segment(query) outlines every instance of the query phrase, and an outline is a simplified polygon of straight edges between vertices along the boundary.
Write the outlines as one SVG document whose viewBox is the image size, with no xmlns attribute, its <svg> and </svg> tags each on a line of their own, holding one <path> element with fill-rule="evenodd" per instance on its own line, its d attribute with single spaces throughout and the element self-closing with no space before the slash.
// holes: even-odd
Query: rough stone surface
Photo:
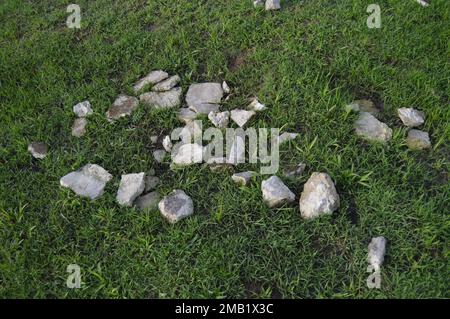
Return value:
<svg viewBox="0 0 450 319">
<path fill-rule="evenodd" d="M 362 112 L 366 112 L 376 116 L 378 115 L 380 111 L 379 110 L 372 101 L 364 99 L 360 100 L 357 100 L 346 106 L 347 111 Z"/>
<path fill-rule="evenodd" d="M 231 90 L 226 81 L 223 81 L 222 85 L 222 89 L 225 94 L 229 94 L 231 91 Z"/>
<path fill-rule="evenodd" d="M 431 148 L 431 142 L 428 133 L 420 130 L 412 129 L 408 132 L 408 135 L 406 141 L 407 144 L 410 149 L 419 150 L 430 148 Z"/>
<path fill-rule="evenodd" d="M 424 123 L 425 119 L 424 113 L 413 108 L 399 108 L 398 110 L 398 114 L 404 125 L 408 126 L 409 127 L 416 127 L 421 125 Z"/>
<path fill-rule="evenodd" d="M 299 164 L 292 168 L 292 167 L 289 168 L 284 171 L 284 176 L 292 178 L 293 177 L 297 177 L 302 176 L 302 175 L 306 168 L 306 164 L 302 163 Z"/>
<path fill-rule="evenodd" d="M 220 105 L 216 104 L 206 103 L 202 103 L 204 104 L 200 104 L 193 106 L 189 107 L 193 110 L 198 114 L 203 114 L 207 115 L 211 112 L 219 112 L 220 110 Z"/>
<path fill-rule="evenodd" d="M 84 136 L 86 132 L 87 120 L 87 119 L 82 117 L 75 119 L 75 120 L 72 127 L 72 136 L 76 137 L 80 137 Z"/>
<path fill-rule="evenodd" d="M 33 142 L 28 145 L 28 151 L 31 153 L 34 158 L 38 159 L 42 159 L 46 157 L 48 150 L 48 148 L 46 144 L 41 142 Z"/>
<path fill-rule="evenodd" d="M 106 114 L 107 118 L 111 121 L 116 120 L 122 117 L 131 115 L 132 112 L 138 107 L 139 103 L 138 99 L 134 97 L 123 95 L 119 95 L 119 97 L 115 100 L 113 104 L 107 112 Z"/>
<path fill-rule="evenodd" d="M 189 122 L 193 121 L 197 117 L 197 113 L 194 111 L 188 108 L 180 108 L 179 112 L 178 113 L 178 119 L 183 122 L 187 124 Z"/>
<path fill-rule="evenodd" d="M 355 128 L 356 134 L 368 140 L 373 141 L 384 143 L 388 142 L 392 137 L 392 130 L 386 124 L 381 122 L 377 119 L 371 114 L 367 112 L 361 112 L 358 119 L 355 123 Z"/>
<path fill-rule="evenodd" d="M 122 175 L 121 180 L 117 194 L 116 199 L 119 204 L 123 206 L 131 207 L 135 199 L 140 195 L 141 195 L 145 188 L 145 173 L 142 173 Z"/>
<path fill-rule="evenodd" d="M 175 87 L 180 81 L 181 80 L 179 76 L 177 75 L 175 75 L 153 86 L 152 90 L 158 92 L 168 91 Z"/>
<path fill-rule="evenodd" d="M 188 107 L 199 113 L 209 114 L 209 112 L 214 111 L 218 111 L 218 109 L 211 109 L 212 107 L 216 108 L 221 101 L 224 93 L 221 83 L 199 83 L 190 85 L 190 86 L 186 95 L 186 102 Z M 205 109 L 209 110 L 207 113 Z"/>
<path fill-rule="evenodd" d="M 201 163 L 203 158 L 203 147 L 195 143 L 188 143 L 180 146 L 176 152 L 172 152 L 172 161 L 174 165 L 182 166 L 191 165 L 197 163 Z"/>
<path fill-rule="evenodd" d="M 175 88 L 171 90 L 164 92 L 148 92 L 140 95 L 140 101 L 144 104 L 157 109 L 168 108 L 174 108 L 179 107 L 181 103 L 182 89 L 180 88 Z"/>
<path fill-rule="evenodd" d="M 265 7 L 266 10 L 277 10 L 281 9 L 280 0 L 266 0 Z"/>
<path fill-rule="evenodd" d="M 89 101 L 83 101 L 73 106 L 73 110 L 75 114 L 79 117 L 85 117 L 90 115 L 94 113 L 93 112 L 91 105 Z"/>
<path fill-rule="evenodd" d="M 145 191 L 148 192 L 154 190 L 159 185 L 160 179 L 159 177 L 150 175 L 146 175 L 145 180 Z"/>
<path fill-rule="evenodd" d="M 164 148 L 167 152 L 171 152 L 172 146 L 173 148 L 172 142 L 170 136 L 166 135 L 168 136 L 165 136 L 162 142 L 162 144 Z"/>
<path fill-rule="evenodd" d="M 161 213 L 170 223 L 175 223 L 182 219 L 192 215 L 194 211 L 194 207 L 192 199 L 182 190 L 174 190 L 172 193 L 165 197 L 159 202 L 158 206 Z"/>
<path fill-rule="evenodd" d="M 136 208 L 143 211 L 151 211 L 156 210 L 161 199 L 161 198 L 158 192 L 151 192 L 136 199 L 135 204 Z"/>
<path fill-rule="evenodd" d="M 107 182 L 111 180 L 112 177 L 113 176 L 100 166 L 95 164 L 88 164 L 84 166 L 84 167 L 77 171 L 69 173 L 60 179 L 60 184 L 61 186 L 69 188 L 74 191 L 77 195 L 90 198 L 92 200 L 97 198 L 102 195 Z"/>
<path fill-rule="evenodd" d="M 231 111 L 231 118 L 240 128 L 244 127 L 251 118 L 252 117 L 255 115 L 255 112 L 253 111 L 239 110 L 241 109 L 236 109 Z"/>
<path fill-rule="evenodd" d="M 236 173 L 232 175 L 232 178 L 235 183 L 240 186 L 245 186 L 250 183 L 252 177 L 256 175 L 256 173 L 252 171 L 245 171 L 247 172 Z"/>
<path fill-rule="evenodd" d="M 295 194 L 282 182 L 280 178 L 276 176 L 273 176 L 268 179 L 263 181 L 261 186 L 263 195 L 263 199 L 270 208 L 277 207 L 287 203 L 293 202 L 295 199 Z"/>
<path fill-rule="evenodd" d="M 340 204 L 340 199 L 333 182 L 328 174 L 314 172 L 305 184 L 299 203 L 300 205 L 301 216 L 307 219 L 317 217 L 324 214 L 330 214 L 338 208 Z"/>
<path fill-rule="evenodd" d="M 162 150 L 156 150 L 153 152 L 153 156 L 155 160 L 159 163 L 162 163 L 164 160 L 166 156 L 166 151 L 161 149 Z"/>
<path fill-rule="evenodd" d="M 264 104 L 260 103 L 258 99 L 256 98 L 254 98 L 247 108 L 248 108 L 248 110 L 256 111 L 257 112 L 262 111 L 266 109 L 266 106 Z"/>
<path fill-rule="evenodd" d="M 155 84 L 164 80 L 169 77 L 168 73 L 160 70 L 156 70 L 151 72 L 145 77 L 141 79 L 135 84 L 133 88 L 135 93 L 137 93 L 143 89 L 145 85 L 151 85 Z"/>
<path fill-rule="evenodd" d="M 209 120 L 210 120 L 215 127 L 221 128 L 225 128 L 228 126 L 229 122 L 230 113 L 229 111 L 226 111 L 222 112 L 210 112 L 208 115 Z"/>
<path fill-rule="evenodd" d="M 373 238 L 368 246 L 368 253 L 367 260 L 373 267 L 376 270 L 380 269 L 380 268 L 384 261 L 384 259 L 386 248 L 387 241 L 385 237 L 382 236 Z"/>
</svg>

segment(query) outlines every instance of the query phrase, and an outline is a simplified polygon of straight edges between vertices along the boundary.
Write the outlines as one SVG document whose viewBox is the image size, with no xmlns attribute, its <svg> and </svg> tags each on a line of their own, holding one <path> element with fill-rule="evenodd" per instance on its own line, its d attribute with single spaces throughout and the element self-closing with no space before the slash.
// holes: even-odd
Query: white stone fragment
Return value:
<svg viewBox="0 0 450 319">
<path fill-rule="evenodd" d="M 240 128 L 244 127 L 247 123 L 255 114 L 255 112 L 253 111 L 249 111 L 238 109 L 236 109 L 231 111 L 231 118 Z"/>
<path fill-rule="evenodd" d="M 265 202 L 270 208 L 277 207 L 287 203 L 293 202 L 295 199 L 295 194 L 282 182 L 280 178 L 276 176 L 273 176 L 268 179 L 263 181 L 261 185 L 262 190 L 263 198 Z"/>
<path fill-rule="evenodd" d="M 193 214 L 194 212 L 194 207 L 192 199 L 182 190 L 174 190 L 172 193 L 165 197 L 159 202 L 158 206 L 161 213 L 170 223 L 175 223 Z"/>
<path fill-rule="evenodd" d="M 137 93 L 143 89 L 145 85 L 152 85 L 162 81 L 168 78 L 169 74 L 166 72 L 159 70 L 155 70 L 157 71 L 151 71 L 148 75 L 141 79 L 135 84 L 133 88 L 135 93 Z"/>
<path fill-rule="evenodd" d="M 121 180 L 117 194 L 116 199 L 119 204 L 123 206 L 130 207 L 132 206 L 135 199 L 140 195 L 141 195 L 145 188 L 145 173 L 141 172 L 142 173 L 130 174 L 122 175 Z"/>
<path fill-rule="evenodd" d="M 83 101 L 73 106 L 73 112 L 79 117 L 85 117 L 90 115 L 94 113 L 93 112 L 91 105 L 89 101 Z"/>
</svg>

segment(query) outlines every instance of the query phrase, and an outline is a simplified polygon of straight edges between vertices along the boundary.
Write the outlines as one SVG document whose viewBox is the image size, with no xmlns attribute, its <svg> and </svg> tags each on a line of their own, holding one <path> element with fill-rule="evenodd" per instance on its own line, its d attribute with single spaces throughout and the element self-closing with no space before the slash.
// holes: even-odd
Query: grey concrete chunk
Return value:
<svg viewBox="0 0 450 319">
<path fill-rule="evenodd" d="M 140 195 L 141 195 L 145 188 L 145 173 L 141 173 L 131 174 L 122 175 L 121 180 L 117 194 L 116 199 L 119 204 L 127 207 L 131 207 L 135 199 Z"/>
<path fill-rule="evenodd" d="M 307 219 L 317 217 L 324 214 L 330 214 L 340 207 L 340 199 L 333 182 L 328 174 L 314 172 L 305 184 L 299 203 L 300 205 L 301 216 Z"/>
<path fill-rule="evenodd" d="M 161 197 L 158 192 L 151 192 L 136 199 L 135 204 L 136 208 L 143 211 L 152 211 L 158 209 L 158 205 L 161 199 Z"/>
<path fill-rule="evenodd" d="M 60 179 L 60 184 L 61 186 L 69 188 L 74 191 L 77 195 L 90 198 L 92 200 L 97 198 L 102 195 L 107 182 L 111 180 L 112 177 L 113 176 L 100 166 L 95 164 L 88 164 L 84 166 L 84 167 L 77 171 L 69 173 Z"/>
<path fill-rule="evenodd" d="M 398 110 L 398 114 L 404 125 L 408 126 L 409 127 L 416 127 L 421 125 L 424 123 L 425 119 L 424 113 L 413 108 L 399 108 Z"/>
<path fill-rule="evenodd" d="M 212 124 L 216 127 L 221 128 L 225 128 L 228 126 L 229 122 L 230 113 L 229 111 L 226 111 L 222 112 L 210 112 L 208 115 L 208 117 Z"/>
<path fill-rule="evenodd" d="M 190 86 L 186 95 L 186 102 L 188 106 L 192 109 L 196 110 L 204 104 L 220 104 L 222 98 L 224 94 L 222 86 L 220 83 L 198 83 L 190 85 Z M 205 113 L 209 115 L 209 112 Z"/>
<path fill-rule="evenodd" d="M 368 252 L 367 261 L 372 265 L 375 270 L 379 270 L 384 261 L 385 254 L 387 241 L 385 237 L 382 236 L 373 238 L 368 246 Z"/>
<path fill-rule="evenodd" d="M 244 127 L 247 123 L 255 114 L 255 112 L 254 111 L 250 111 L 238 109 L 236 109 L 231 111 L 231 118 L 240 128 Z"/>
<path fill-rule="evenodd" d="M 181 104 L 182 88 L 175 88 L 171 90 L 164 92 L 148 92 L 140 95 L 140 102 L 148 106 L 153 107 L 157 109 L 172 108 L 178 108 Z"/>
<path fill-rule="evenodd" d="M 280 0 L 266 0 L 265 7 L 266 10 L 277 10 L 281 9 Z"/>
<path fill-rule="evenodd" d="M 386 124 L 381 122 L 377 119 L 371 114 L 366 112 L 361 112 L 358 119 L 355 123 L 355 128 L 356 134 L 370 141 L 374 141 L 378 142 L 385 143 L 391 140 L 392 136 L 392 130 Z"/>
<path fill-rule="evenodd" d="M 252 177 L 256 175 L 256 172 L 252 171 L 245 171 L 247 172 L 236 173 L 232 175 L 232 179 L 237 185 L 241 186 L 245 186 L 251 182 Z"/>
<path fill-rule="evenodd" d="M 117 99 L 115 100 L 113 104 L 107 112 L 106 115 L 109 121 L 111 121 L 119 119 L 119 118 L 131 115 L 134 110 L 138 107 L 139 103 L 138 99 L 134 97 L 123 95 L 119 95 Z"/>
<path fill-rule="evenodd" d="M 152 90 L 158 92 L 168 91 L 175 87 L 180 81 L 181 80 L 179 76 L 177 75 L 175 75 L 153 86 Z"/>
<path fill-rule="evenodd" d="M 73 112 L 79 117 L 86 117 L 94 113 L 93 112 L 91 105 L 89 101 L 83 101 L 73 106 Z"/>
<path fill-rule="evenodd" d="M 160 70 L 156 70 L 151 72 L 146 76 L 138 81 L 134 86 L 133 88 L 135 93 L 137 93 L 143 89 L 146 85 L 151 85 L 155 84 L 164 80 L 169 77 L 168 73 Z"/>
<path fill-rule="evenodd" d="M 87 120 L 88 119 L 81 117 L 83 118 L 79 118 L 75 119 L 75 120 L 72 127 L 72 133 L 71 131 L 72 136 L 76 137 L 80 137 L 84 136 L 86 132 Z"/>
<path fill-rule="evenodd" d="M 182 190 L 174 190 L 172 193 L 165 197 L 159 202 L 158 206 L 161 213 L 170 223 L 175 223 L 184 218 L 188 217 L 194 213 L 194 207 L 192 199 Z"/>
<path fill-rule="evenodd" d="M 431 143 L 430 138 L 428 133 L 420 130 L 412 129 L 408 132 L 407 140 L 406 138 L 406 143 L 410 149 L 419 150 L 421 150 L 431 148 Z"/>
<path fill-rule="evenodd" d="M 201 163 L 203 159 L 203 147 L 195 143 L 188 143 L 180 146 L 176 151 L 172 152 L 172 160 L 173 164 L 180 166 L 184 166 L 191 165 L 197 163 Z"/>
<path fill-rule="evenodd" d="M 33 142 L 28 145 L 28 151 L 31 153 L 34 158 L 38 159 L 42 159 L 46 157 L 48 150 L 48 148 L 46 144 L 41 142 Z"/>
<path fill-rule="evenodd" d="M 277 207 L 287 203 L 293 202 L 295 199 L 295 194 L 282 182 L 280 178 L 276 176 L 273 176 L 268 179 L 263 181 L 261 185 L 263 196 L 264 201 L 270 208 Z"/>
</svg>

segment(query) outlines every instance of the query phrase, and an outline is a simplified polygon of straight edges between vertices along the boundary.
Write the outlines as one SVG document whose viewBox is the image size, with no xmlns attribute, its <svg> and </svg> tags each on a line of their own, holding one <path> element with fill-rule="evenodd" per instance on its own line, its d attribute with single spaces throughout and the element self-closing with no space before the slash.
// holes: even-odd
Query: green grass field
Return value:
<svg viewBox="0 0 450 319">
<path fill-rule="evenodd" d="M 282 10 L 274 12 L 254 8 L 251 0 L 179 0 L 75 1 L 81 8 L 81 30 L 66 27 L 68 1 L 2 0 L 0 9 L 0 298 L 446 298 L 450 297 L 449 230 L 450 45 L 450 7 L 447 0 L 434 0 L 426 9 L 412 0 L 380 0 L 382 29 L 369 29 L 366 25 L 368 1 L 282 0 Z M 269 210 L 261 199 L 261 175 L 248 187 L 238 188 L 231 179 L 231 170 L 212 171 L 201 164 L 172 172 L 167 165 L 154 163 L 150 135 L 162 136 L 181 125 L 174 110 L 156 111 L 140 106 L 133 115 L 110 124 L 104 114 L 119 93 L 133 95 L 132 84 L 154 68 L 181 75 L 184 94 L 191 83 L 226 80 L 234 92 L 222 109 L 244 107 L 248 98 L 255 95 L 269 108 L 253 120 L 252 127 L 276 127 L 301 134 L 297 140 L 281 147 L 281 170 L 290 164 L 307 163 L 306 173 L 298 180 L 283 180 L 298 197 L 312 171 L 327 172 L 335 181 L 342 206 L 333 215 L 307 221 L 300 217 L 298 203 Z M 193 198 L 196 214 L 172 226 L 157 211 L 146 213 L 117 205 L 115 198 L 121 174 L 146 171 L 152 167 L 163 181 L 157 189 L 163 196 L 178 187 Z M 353 125 L 356 115 L 346 113 L 343 106 L 361 97 L 372 99 L 383 111 L 380 118 L 394 130 L 392 141 L 387 145 L 368 143 L 355 136 Z M 86 200 L 59 186 L 60 177 L 88 163 L 97 163 L 114 175 L 103 196 L 95 201 Z M 417 107 L 427 115 L 423 130 L 429 132 L 433 147 L 426 151 L 410 151 L 405 144 L 407 129 L 397 116 L 397 107 Z M 372 237 L 383 235 L 388 239 L 386 259 L 382 269 L 382 289 L 367 288 L 367 246 Z M 89 118 L 87 135 L 80 139 L 71 136 L 73 104 L 89 98 L 96 114 Z M 82 289 L 66 288 L 67 264 L 81 265 Z M 49 155 L 43 160 L 34 160 L 26 148 L 31 141 L 43 141 L 49 145 Z M 243 164 L 237 170 L 255 169 L 255 165 Z"/>
</svg>

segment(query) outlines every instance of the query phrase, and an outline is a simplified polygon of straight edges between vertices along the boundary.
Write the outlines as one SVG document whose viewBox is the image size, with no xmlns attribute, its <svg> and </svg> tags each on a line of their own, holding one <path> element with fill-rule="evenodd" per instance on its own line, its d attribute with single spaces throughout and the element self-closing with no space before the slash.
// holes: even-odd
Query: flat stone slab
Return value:
<svg viewBox="0 0 450 319">
<path fill-rule="evenodd" d="M 419 126 L 423 124 L 425 120 L 425 116 L 424 113 L 413 108 L 399 108 L 398 111 L 398 115 L 403 123 L 405 125 L 409 127 L 415 127 Z"/>
<path fill-rule="evenodd" d="M 143 211 L 152 211 L 158 209 L 158 205 L 161 199 L 161 197 L 158 192 L 151 192 L 136 199 L 135 204 L 136 208 Z"/>
<path fill-rule="evenodd" d="M 154 85 L 152 89 L 154 91 L 159 92 L 168 91 L 175 87 L 180 81 L 181 80 L 179 76 L 177 75 L 175 75 L 161 82 Z"/>
<path fill-rule="evenodd" d="M 271 208 L 278 207 L 287 203 L 293 202 L 295 199 L 295 194 L 282 182 L 280 178 L 276 176 L 273 176 L 268 179 L 263 181 L 261 185 L 262 190 L 263 198 L 266 204 Z"/>
<path fill-rule="evenodd" d="M 266 10 L 277 10 L 281 9 L 280 0 L 266 0 L 265 7 Z"/>
<path fill-rule="evenodd" d="M 128 174 L 122 175 L 121 180 L 117 194 L 116 199 L 119 204 L 123 206 L 130 207 L 132 206 L 135 199 L 140 195 L 141 195 L 145 188 L 145 173 L 141 172 L 141 173 L 132 174 Z"/>
<path fill-rule="evenodd" d="M 373 238 L 368 246 L 368 252 L 367 261 L 372 265 L 375 270 L 379 270 L 384 261 L 385 254 L 387 241 L 385 237 L 382 236 Z"/>
<path fill-rule="evenodd" d="M 183 122 L 187 124 L 187 123 L 192 121 L 195 120 L 198 114 L 194 111 L 188 108 L 180 108 L 178 114 L 178 119 Z"/>
<path fill-rule="evenodd" d="M 156 108 L 156 109 L 175 108 L 179 107 L 181 104 L 182 88 L 175 88 L 171 90 L 164 92 L 150 92 L 140 95 L 140 102 L 148 106 Z"/>
<path fill-rule="evenodd" d="M 134 110 L 138 107 L 139 103 L 138 99 L 134 97 L 123 95 L 119 95 L 117 99 L 115 100 L 113 104 L 107 112 L 106 114 L 107 118 L 111 121 L 119 119 L 119 118 L 131 115 Z"/>
<path fill-rule="evenodd" d="M 224 92 L 221 83 L 197 83 L 195 84 L 191 84 L 186 95 L 186 102 L 188 106 L 196 111 L 204 104 L 220 104 L 222 97 L 223 99 Z M 210 114 L 209 113 L 204 114 Z"/>
<path fill-rule="evenodd" d="M 161 213 L 170 223 L 175 223 L 193 214 L 194 212 L 194 207 L 192 199 L 182 190 L 174 190 L 172 193 L 165 197 L 159 202 L 158 206 Z"/>
<path fill-rule="evenodd" d="M 229 122 L 230 113 L 229 111 L 226 111 L 222 112 L 210 112 L 208 115 L 208 117 L 212 124 L 216 127 L 221 128 L 225 128 L 228 126 Z"/>
<path fill-rule="evenodd" d="M 101 196 L 102 195 L 107 182 L 111 181 L 112 175 L 100 166 L 95 164 L 87 164 L 78 171 L 72 172 L 66 175 L 60 179 L 60 185 L 64 187 L 69 188 L 73 191 L 78 195 L 83 197 L 87 197 L 93 200 Z"/>
<path fill-rule="evenodd" d="M 256 175 L 256 172 L 252 171 L 245 171 L 247 172 L 236 173 L 232 175 L 232 179 L 237 185 L 241 186 L 245 186 L 249 184 L 252 178 L 252 177 Z"/>
<path fill-rule="evenodd" d="M 86 117 L 93 114 L 93 110 L 89 101 L 83 101 L 73 106 L 73 112 L 79 117 Z"/>
<path fill-rule="evenodd" d="M 332 214 L 335 210 L 339 208 L 340 203 L 340 199 L 333 182 L 328 174 L 314 172 L 305 184 L 299 201 L 301 214 L 303 218 L 308 219 L 317 217 L 326 214 Z"/>
<path fill-rule="evenodd" d="M 87 123 L 88 123 L 86 118 L 82 117 L 76 119 L 75 120 L 73 124 L 71 134 L 75 137 L 81 137 L 85 135 L 86 131 Z"/>
<path fill-rule="evenodd" d="M 256 114 L 255 111 L 249 111 L 240 109 L 236 109 L 231 111 L 231 118 L 240 128 L 244 127 L 251 118 Z"/>
<path fill-rule="evenodd" d="M 431 143 L 430 138 L 428 133 L 420 130 L 415 129 L 411 129 L 408 133 L 408 135 L 406 141 L 407 146 L 411 149 L 416 150 L 421 150 L 431 148 Z"/>
<path fill-rule="evenodd" d="M 356 134 L 362 137 L 367 140 L 372 141 L 380 142 L 382 143 L 386 143 L 391 140 L 392 136 L 392 129 L 388 127 L 385 123 L 383 123 L 376 118 L 371 114 L 367 112 L 361 112 L 358 118 L 355 123 L 355 128 Z"/>
<path fill-rule="evenodd" d="M 28 150 L 32 155 L 34 158 L 38 159 L 42 159 L 46 157 L 48 151 L 48 147 L 45 143 L 39 142 L 33 142 L 28 145 Z"/>
<path fill-rule="evenodd" d="M 135 93 L 137 93 L 143 89 L 146 85 L 153 85 L 164 80 L 169 77 L 169 73 L 159 70 L 154 70 L 156 71 L 151 71 L 148 75 L 141 79 L 137 82 L 136 83 L 133 88 Z"/>
</svg>

